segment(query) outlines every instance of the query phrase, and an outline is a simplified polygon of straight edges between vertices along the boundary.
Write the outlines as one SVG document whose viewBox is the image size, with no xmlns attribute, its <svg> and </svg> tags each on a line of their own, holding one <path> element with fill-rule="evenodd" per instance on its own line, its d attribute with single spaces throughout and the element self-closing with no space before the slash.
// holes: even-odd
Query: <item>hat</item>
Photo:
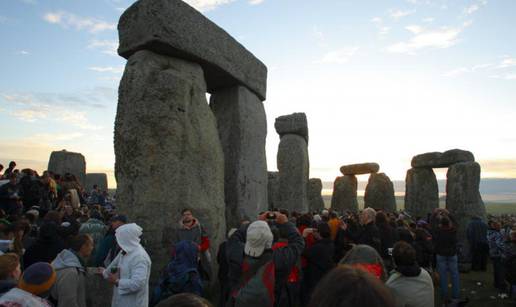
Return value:
<svg viewBox="0 0 516 307">
<path fill-rule="evenodd" d="M 110 222 L 119 221 L 125 223 L 129 222 L 128 221 L 128 220 L 127 216 L 123 215 L 117 215 L 113 216 L 110 220 Z"/>
<path fill-rule="evenodd" d="M 273 236 L 268 224 L 264 221 L 255 221 L 248 226 L 247 233 L 247 238 L 244 250 L 245 254 L 253 257 L 257 257 L 261 256 L 266 248 L 272 248 Z"/>
<path fill-rule="evenodd" d="M 42 294 L 48 291 L 52 286 L 56 280 L 56 274 L 53 268 L 49 263 L 43 262 L 38 262 L 31 265 L 24 271 L 22 276 L 20 279 L 18 286 L 21 289 L 36 295 Z"/>
</svg>

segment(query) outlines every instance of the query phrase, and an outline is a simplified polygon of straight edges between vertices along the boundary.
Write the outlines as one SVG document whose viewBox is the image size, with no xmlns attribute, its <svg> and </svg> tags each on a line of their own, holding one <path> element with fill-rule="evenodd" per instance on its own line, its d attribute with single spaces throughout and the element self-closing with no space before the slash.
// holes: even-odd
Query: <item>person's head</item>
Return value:
<svg viewBox="0 0 516 307">
<path fill-rule="evenodd" d="M 54 223 L 57 225 L 61 224 L 61 216 L 59 212 L 54 210 L 50 210 L 52 211 L 47 212 L 43 219 L 44 222 L 49 222 Z"/>
<path fill-rule="evenodd" d="M 49 291 L 56 280 L 56 274 L 53 268 L 49 263 L 43 262 L 36 262 L 25 269 L 22 275 L 18 284 L 18 287 L 23 290 L 37 296 L 45 296 Z"/>
<path fill-rule="evenodd" d="M 1 163 L 0 166 L 0 173 L 4 168 L 4 167 Z"/>
<path fill-rule="evenodd" d="M 10 183 L 12 184 L 16 184 L 17 180 L 17 174 L 13 172 L 14 173 L 11 173 L 8 177 Z"/>
<path fill-rule="evenodd" d="M 337 219 L 338 217 L 337 213 L 335 211 L 331 211 L 329 214 L 330 219 Z"/>
<path fill-rule="evenodd" d="M 0 280 L 6 280 L 11 279 L 17 281 L 19 280 L 21 273 L 20 263 L 18 254 L 13 253 L 7 253 L 0 256 Z"/>
<path fill-rule="evenodd" d="M 76 236 L 75 236 L 70 239 L 70 249 L 72 250 L 82 257 L 82 258 L 87 259 L 91 254 L 94 248 L 94 242 L 91 236 L 87 234 L 80 234 Z"/>
<path fill-rule="evenodd" d="M 116 215 L 111 218 L 110 223 L 112 229 L 115 230 L 119 227 L 127 223 L 128 221 L 127 217 L 124 215 Z"/>
<path fill-rule="evenodd" d="M 14 225 L 8 221 L 4 219 L 1 219 L 0 222 L 0 238 L 4 240 L 12 240 L 14 239 L 15 231 Z"/>
<path fill-rule="evenodd" d="M 272 247 L 273 239 L 273 235 L 269 226 L 266 221 L 254 221 L 256 222 L 251 223 L 247 229 L 247 233 L 245 246 L 244 251 L 246 255 L 253 257 L 260 257 L 263 253 L 265 249 L 269 249 Z"/>
<path fill-rule="evenodd" d="M 348 251 L 340 261 L 339 264 L 345 264 L 360 268 L 365 270 L 369 272 L 374 276 L 382 280 L 386 280 L 387 274 L 382 258 L 374 248 L 368 245 L 358 244 L 360 245 L 355 245 L 352 249 Z"/>
<path fill-rule="evenodd" d="M 393 250 L 392 256 L 396 266 L 412 266 L 417 264 L 416 252 L 414 248 L 409 244 L 403 241 L 399 241 L 394 245 Z"/>
<path fill-rule="evenodd" d="M 375 222 L 376 225 L 379 226 L 384 227 L 388 225 L 388 218 L 386 214 L 383 212 L 381 211 L 376 213 Z"/>
<path fill-rule="evenodd" d="M 103 217 L 101 213 L 97 210 L 92 210 L 89 214 L 90 218 L 95 219 L 102 221 L 103 219 Z"/>
<path fill-rule="evenodd" d="M 24 236 L 30 232 L 31 228 L 29 222 L 21 220 L 15 223 L 14 224 L 14 235 L 18 240 L 22 240 Z"/>
<path fill-rule="evenodd" d="M 376 216 L 376 212 L 373 208 L 369 207 L 363 210 L 360 215 L 360 224 L 365 225 L 370 223 L 374 221 Z"/>
<path fill-rule="evenodd" d="M 98 190 L 98 185 L 96 184 L 94 184 L 93 187 L 94 190 Z"/>
<path fill-rule="evenodd" d="M 127 253 L 129 253 L 137 248 L 141 246 L 140 243 L 140 238 L 143 233 L 141 227 L 134 223 L 126 224 L 121 226 L 116 229 L 115 234 L 116 240 L 121 249 Z"/>
<path fill-rule="evenodd" d="M 379 307 L 394 307 L 394 300 L 388 288 L 380 281 L 364 270 L 346 265 L 339 265 L 327 274 L 318 284 L 314 290 L 308 307 L 317 307 L 321 306 L 328 307 L 343 307 L 356 306 Z"/>
<path fill-rule="evenodd" d="M 440 222 L 440 226 L 443 228 L 449 228 L 451 225 L 450 219 L 446 216 L 442 216 Z"/>
<path fill-rule="evenodd" d="M 329 226 L 328 223 L 319 223 L 317 226 L 317 236 L 318 236 L 322 239 L 327 239 L 331 237 L 331 231 Z"/>
<path fill-rule="evenodd" d="M 9 166 L 10 169 L 14 169 L 12 168 L 16 167 L 16 162 L 14 161 L 10 161 Z"/>
<path fill-rule="evenodd" d="M 187 208 L 186 208 L 181 211 L 182 219 L 183 223 L 188 223 L 192 222 L 194 218 L 191 210 Z"/>
<path fill-rule="evenodd" d="M 182 294 L 177 294 L 170 297 L 160 302 L 156 307 L 211 307 L 213 306 L 210 302 L 205 299 L 194 294 L 188 293 L 180 293 Z"/>
</svg>

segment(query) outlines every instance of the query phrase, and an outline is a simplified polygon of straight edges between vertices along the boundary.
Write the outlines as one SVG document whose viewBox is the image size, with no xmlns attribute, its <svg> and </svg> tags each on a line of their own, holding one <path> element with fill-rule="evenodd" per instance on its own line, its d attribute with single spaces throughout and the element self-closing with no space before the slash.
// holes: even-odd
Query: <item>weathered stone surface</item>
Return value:
<svg viewBox="0 0 516 307">
<path fill-rule="evenodd" d="M 341 213 L 346 212 L 344 211 L 358 212 L 357 189 L 357 179 L 355 175 L 346 175 L 335 178 L 337 179 L 334 182 L 333 191 L 331 201 L 331 208 Z"/>
<path fill-rule="evenodd" d="M 439 192 L 436 177 L 434 171 L 430 168 L 412 168 L 407 171 L 405 183 L 406 184 L 405 201 L 405 210 L 411 214 L 414 218 L 419 217 L 426 217 L 428 213 L 432 213 L 434 209 L 439 207 Z"/>
<path fill-rule="evenodd" d="M 268 172 L 268 209 L 274 209 L 278 207 L 279 195 L 279 172 Z"/>
<path fill-rule="evenodd" d="M 411 162 L 411 166 L 414 168 L 441 168 L 448 167 L 456 163 L 465 162 L 475 162 L 474 156 L 471 152 L 463 150 L 457 149 L 452 149 L 454 150 L 449 150 L 443 153 L 437 152 L 431 152 L 418 155 L 414 156 Z"/>
<path fill-rule="evenodd" d="M 86 163 L 85 159 L 83 155 L 79 153 L 63 150 L 61 151 L 53 151 L 50 156 L 48 164 L 48 170 L 58 174 L 64 175 L 65 173 L 69 173 L 75 175 L 81 184 L 84 185 L 86 180 Z"/>
<path fill-rule="evenodd" d="M 289 211 L 308 212 L 308 206 L 307 191 L 309 175 L 309 160 L 306 140 L 300 136 L 292 134 L 282 136 L 280 141 L 277 156 L 277 165 L 279 172 L 279 208 L 289 209 Z"/>
<path fill-rule="evenodd" d="M 265 147 L 265 141 L 267 132 L 266 117 L 263 104 L 257 96 L 242 85 L 214 91 L 210 99 L 210 105 L 215 115 L 220 138 L 224 152 L 225 166 L 225 190 L 226 220 L 228 228 L 239 227 L 241 219 L 255 220 L 259 213 L 267 209 L 267 171 Z"/>
<path fill-rule="evenodd" d="M 87 173 L 86 176 L 86 183 L 84 187 L 89 193 L 93 188 L 93 185 L 98 185 L 99 189 L 102 191 L 107 191 L 108 187 L 107 175 L 104 173 Z"/>
<path fill-rule="evenodd" d="M 211 237 L 212 255 L 216 255 L 216 248 L 225 237 L 224 170 L 223 152 L 216 126 L 216 120 L 206 101 L 206 86 L 203 72 L 200 66 L 190 62 L 159 55 L 149 51 L 139 51 L 129 58 L 119 89 L 119 99 L 115 125 L 114 140 L 116 161 L 115 166 L 115 173 L 117 181 L 117 204 L 120 212 L 128 215 L 131 220 L 137 222 L 143 229 L 146 248 L 153 261 L 152 276 L 155 281 L 158 272 L 169 260 L 170 241 L 181 217 L 180 211 L 184 208 L 190 208 Z"/>
<path fill-rule="evenodd" d="M 467 226 L 472 217 L 477 216 L 485 220 L 486 214 L 485 207 L 480 194 L 479 189 L 481 168 L 479 164 L 475 162 L 465 162 L 452 165 L 448 170 L 447 175 L 446 194 L 446 208 L 456 218 L 458 225 L 457 237 L 461 247 L 461 252 L 459 256 L 461 262 L 471 262 L 466 232 Z"/>
<path fill-rule="evenodd" d="M 361 164 L 356 164 L 346 165 L 341 167 L 340 170 L 343 175 L 355 175 L 372 173 L 376 173 L 378 172 L 380 167 L 379 164 L 375 163 L 359 163 Z"/>
<path fill-rule="evenodd" d="M 198 63 L 202 66 L 207 84 L 207 90 L 211 92 L 222 88 L 238 85 L 244 85 L 257 94 L 261 101 L 265 100 L 267 69 L 265 65 L 226 32 L 196 10 L 181 0 L 141 0 L 136 2 L 127 9 L 120 18 L 118 26 L 120 45 L 117 52 L 126 59 L 139 50 L 146 50 Z"/>
<path fill-rule="evenodd" d="M 309 209 L 312 212 L 317 211 L 315 212 L 320 212 L 325 207 L 321 192 L 322 192 L 322 183 L 321 179 L 317 178 L 310 178 L 309 181 L 308 193 Z"/>
<path fill-rule="evenodd" d="M 381 209 L 388 212 L 392 212 L 396 210 L 396 203 L 393 184 L 389 177 L 383 173 L 372 173 L 369 178 L 366 188 L 364 197 L 364 201 L 365 207 L 371 207 L 375 209 Z"/>
<path fill-rule="evenodd" d="M 91 270 L 96 270 L 96 268 L 88 268 L 88 272 L 86 280 L 86 303 L 87 307 L 111 306 L 112 297 L 113 291 L 113 287 L 111 283 L 110 283 L 98 274 L 96 274 Z"/>
<path fill-rule="evenodd" d="M 308 144 L 308 128 L 307 119 L 305 113 L 293 113 L 293 114 L 281 116 L 276 118 L 275 123 L 275 128 L 277 132 L 281 137 L 287 134 L 294 134 L 304 137 Z"/>
</svg>

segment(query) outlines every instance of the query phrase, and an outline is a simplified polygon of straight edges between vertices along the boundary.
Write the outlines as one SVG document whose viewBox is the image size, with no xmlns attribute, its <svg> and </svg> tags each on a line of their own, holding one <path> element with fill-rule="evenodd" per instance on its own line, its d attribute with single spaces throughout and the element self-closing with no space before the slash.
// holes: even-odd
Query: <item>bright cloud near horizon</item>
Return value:
<svg viewBox="0 0 516 307">
<path fill-rule="evenodd" d="M 341 165 L 364 162 L 379 162 L 382 171 L 395 180 L 403 180 L 412 156 L 420 153 L 458 148 L 472 151 L 482 167 L 482 177 L 516 177 L 516 41 L 515 0 L 399 0 L 395 1 L 295 0 L 187 0 L 193 6 L 239 41 L 268 66 L 268 87 L 265 105 L 268 123 L 267 152 L 268 170 L 275 170 L 279 138 L 274 129 L 274 118 L 295 112 L 306 112 L 309 125 L 310 176 L 333 182 Z M 2 38 L 0 88 L 0 163 L 5 164 L 14 159 L 21 168 L 45 169 L 51 151 L 64 149 L 83 153 L 87 160 L 87 172 L 108 172 L 111 187 L 115 187 L 114 174 L 113 126 L 116 113 L 117 90 L 126 60 L 117 55 L 118 37 L 116 26 L 120 15 L 134 0 L 72 1 L 12 0 L 0 2 L 0 34 Z M 437 176 L 442 178 L 446 175 L 441 169 Z"/>
</svg>

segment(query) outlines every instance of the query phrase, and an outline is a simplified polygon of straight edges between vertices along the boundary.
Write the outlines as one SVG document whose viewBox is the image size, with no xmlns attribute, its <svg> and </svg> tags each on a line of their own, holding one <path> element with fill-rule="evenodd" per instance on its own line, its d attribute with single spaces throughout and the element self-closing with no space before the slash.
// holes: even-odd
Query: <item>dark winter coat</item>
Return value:
<svg viewBox="0 0 516 307">
<path fill-rule="evenodd" d="M 334 243 L 329 239 L 322 239 L 317 241 L 312 247 L 304 251 L 303 255 L 307 260 L 307 266 L 304 271 L 304 281 L 306 285 L 305 289 L 312 290 L 327 272 L 331 270 L 335 265 L 333 257 L 334 253 Z"/>
<path fill-rule="evenodd" d="M 485 248 L 487 241 L 487 232 L 488 228 L 486 224 L 478 217 L 473 217 L 468 225 L 467 230 L 467 238 L 470 244 L 471 249 Z"/>
</svg>

